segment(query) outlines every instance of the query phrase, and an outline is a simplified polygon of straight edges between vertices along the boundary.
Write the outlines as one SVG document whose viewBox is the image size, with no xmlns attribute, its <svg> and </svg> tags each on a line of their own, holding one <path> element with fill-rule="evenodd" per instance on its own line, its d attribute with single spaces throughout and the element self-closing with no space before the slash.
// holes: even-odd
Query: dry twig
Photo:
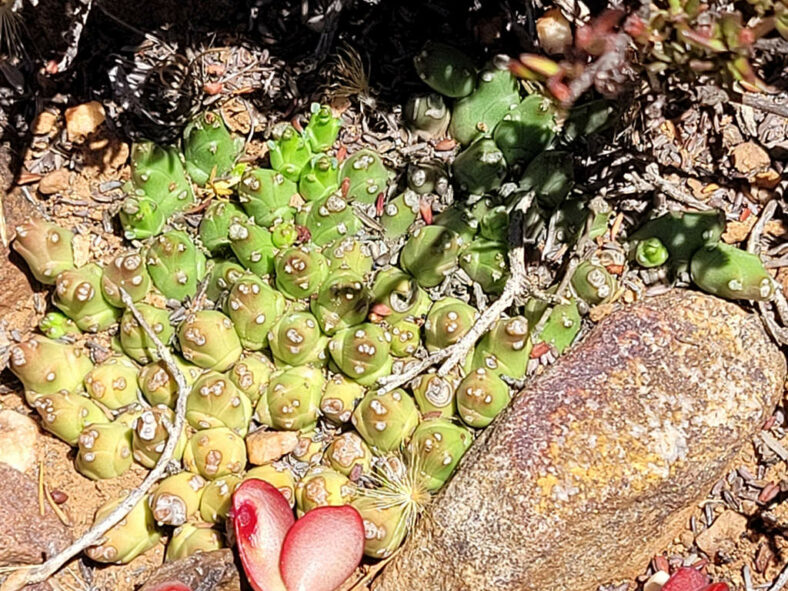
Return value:
<svg viewBox="0 0 788 591">
<path fill-rule="evenodd" d="M 18 571 L 17 576 L 9 577 L 0 589 L 0 591 L 18 591 L 28 584 L 43 582 L 58 571 L 64 564 L 89 547 L 99 543 L 104 534 L 123 519 L 140 501 L 152 486 L 165 475 L 167 467 L 172 459 L 179 436 L 184 427 L 186 404 L 189 388 L 185 377 L 176 364 L 170 352 L 147 323 L 125 290 L 120 288 L 122 300 L 150 339 L 154 342 L 158 354 L 177 383 L 178 391 L 174 424 L 167 425 L 169 437 L 158 461 L 139 486 L 130 493 L 107 517 L 95 525 L 72 544 L 42 564 Z"/>
</svg>

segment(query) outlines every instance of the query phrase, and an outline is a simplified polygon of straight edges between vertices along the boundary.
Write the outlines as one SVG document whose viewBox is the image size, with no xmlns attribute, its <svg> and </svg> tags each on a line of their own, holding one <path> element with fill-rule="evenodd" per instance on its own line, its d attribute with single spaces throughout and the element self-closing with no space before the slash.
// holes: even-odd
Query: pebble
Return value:
<svg viewBox="0 0 788 591">
<path fill-rule="evenodd" d="M 651 576 L 645 583 L 643 587 L 643 591 L 660 591 L 670 577 L 669 573 L 663 571 L 659 571 Z"/>
<path fill-rule="evenodd" d="M 0 462 L 7 464 L 21 472 L 26 472 L 34 467 L 36 460 L 36 449 L 39 436 L 39 430 L 35 421 L 26 415 L 10 410 L 2 410 L 0 414 Z"/>
<path fill-rule="evenodd" d="M 249 462 L 255 465 L 262 465 L 270 463 L 293 451 L 298 444 L 298 436 L 295 432 L 281 431 L 283 432 L 258 430 L 248 435 L 246 442 Z"/>
<path fill-rule="evenodd" d="M 68 170 L 61 168 L 48 173 L 39 181 L 38 191 L 43 195 L 51 195 L 65 191 L 69 185 L 69 178 L 70 174 Z"/>
<path fill-rule="evenodd" d="M 73 142 L 83 141 L 86 137 L 94 132 L 105 120 L 105 111 L 103 106 L 97 101 L 92 101 L 83 104 L 68 108 L 65 113 L 66 124 L 68 139 Z"/>
<path fill-rule="evenodd" d="M 51 132 L 55 125 L 57 120 L 57 114 L 47 111 L 41 111 L 33 122 L 32 131 L 33 135 L 47 135 Z"/>
</svg>

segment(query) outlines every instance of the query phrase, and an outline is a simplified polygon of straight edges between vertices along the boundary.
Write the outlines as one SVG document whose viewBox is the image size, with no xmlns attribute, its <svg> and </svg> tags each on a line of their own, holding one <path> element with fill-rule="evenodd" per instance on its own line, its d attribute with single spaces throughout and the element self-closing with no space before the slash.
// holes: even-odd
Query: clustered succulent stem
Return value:
<svg viewBox="0 0 788 591">
<path fill-rule="evenodd" d="M 129 295 L 124 289 L 120 288 L 122 301 L 131 312 L 144 331 L 155 344 L 158 354 L 177 383 L 178 391 L 174 422 L 167 425 L 169 436 L 164 449 L 156 464 L 141 483 L 104 519 L 96 524 L 69 546 L 40 565 L 24 570 L 22 577 L 7 581 L 11 586 L 3 585 L 2 591 L 17 591 L 26 585 L 43 582 L 55 573 L 67 562 L 87 548 L 98 543 L 107 532 L 125 518 L 150 489 L 163 477 L 168 466 L 173 457 L 178 440 L 185 423 L 186 403 L 190 389 L 185 376 L 176 363 L 169 350 L 147 323 Z"/>
</svg>

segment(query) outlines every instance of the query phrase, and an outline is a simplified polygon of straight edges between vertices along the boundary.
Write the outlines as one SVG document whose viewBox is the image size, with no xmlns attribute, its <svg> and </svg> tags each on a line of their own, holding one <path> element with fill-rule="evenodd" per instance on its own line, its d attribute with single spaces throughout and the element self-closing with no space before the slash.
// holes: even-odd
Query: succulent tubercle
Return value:
<svg viewBox="0 0 788 591">
<path fill-rule="evenodd" d="M 200 186 L 206 185 L 211 178 L 224 176 L 231 171 L 240 152 L 239 143 L 234 140 L 224 123 L 220 113 L 216 111 L 205 111 L 193 119 L 184 130 L 183 144 L 186 167 L 193 181 Z"/>
<path fill-rule="evenodd" d="M 742 299 L 758 301 L 768 300 L 773 294 L 775 289 L 773 280 L 769 275 L 759 257 L 754 254 L 724 243 L 719 243 L 714 246 L 699 249 L 692 257 L 690 269 L 693 282 L 706 292 L 725 298 L 737 300 Z"/>
<path fill-rule="evenodd" d="M 117 422 L 110 423 L 98 423 L 87 425 L 78 437 L 78 449 L 75 461 L 76 468 L 83 475 L 94 480 L 114 478 L 121 475 L 129 469 L 133 463 L 132 450 L 132 430 L 127 426 Z"/>
<path fill-rule="evenodd" d="M 256 275 L 248 273 L 238 279 L 233 286 L 226 301 L 225 307 L 227 314 L 232 321 L 241 343 L 245 349 L 256 351 L 261 349 L 268 344 L 268 332 L 285 311 L 285 298 Z"/>
<path fill-rule="evenodd" d="M 125 564 L 156 545 L 161 537 L 161 533 L 157 530 L 153 516 L 146 496 L 139 501 L 119 524 L 110 529 L 102 538 L 98 544 L 87 548 L 85 552 L 88 557 L 95 561 L 104 563 Z M 97 510 L 93 523 L 98 523 L 108 516 L 117 506 L 122 499 L 107 502 Z"/>
<path fill-rule="evenodd" d="M 31 218 L 16 227 L 16 238 L 12 244 L 15 251 L 19 253 L 24 259 L 35 278 L 43 284 L 54 284 L 58 275 L 62 272 L 74 268 L 74 261 L 72 247 L 74 236 L 71 231 L 49 222 L 41 218 Z"/>
<path fill-rule="evenodd" d="M 419 414 L 414 400 L 404 390 L 398 389 L 385 394 L 379 394 L 375 392 L 368 392 L 356 408 L 352 416 L 352 422 L 357 431 L 371 447 L 384 452 L 398 449 L 402 443 L 408 439 L 419 422 Z"/>
<path fill-rule="evenodd" d="M 10 347 L 9 366 L 12 372 L 19 378 L 26 390 L 41 394 L 50 394 L 58 392 L 74 392 L 80 387 L 84 378 L 93 367 L 90 358 L 77 346 L 60 343 L 44 337 L 35 336 L 30 339 Z"/>
<path fill-rule="evenodd" d="M 102 271 L 98 265 L 92 263 L 76 269 L 69 269 L 62 272 L 57 277 L 53 303 L 65 314 L 73 320 L 80 329 L 90 332 L 95 332 L 109 328 L 116 321 L 121 312 L 105 299 L 101 289 Z"/>
<path fill-rule="evenodd" d="M 476 88 L 476 67 L 472 60 L 459 49 L 445 44 L 429 41 L 414 59 L 415 69 L 420 78 L 434 90 L 445 96 L 453 98 L 459 98 L 469 95 Z"/>
<path fill-rule="evenodd" d="M 184 358 L 200 367 L 221 372 L 230 368 L 239 358 L 242 352 L 241 342 L 230 319 L 220 312 L 212 310 L 200 310 L 186 317 L 178 330 L 178 338 Z"/>
<path fill-rule="evenodd" d="M 202 495 L 206 486 L 206 482 L 201 476 L 187 471 L 183 471 L 165 478 L 158 484 L 149 497 L 149 502 L 153 516 L 157 523 L 174 526 L 182 525 L 198 512 Z"/>
</svg>

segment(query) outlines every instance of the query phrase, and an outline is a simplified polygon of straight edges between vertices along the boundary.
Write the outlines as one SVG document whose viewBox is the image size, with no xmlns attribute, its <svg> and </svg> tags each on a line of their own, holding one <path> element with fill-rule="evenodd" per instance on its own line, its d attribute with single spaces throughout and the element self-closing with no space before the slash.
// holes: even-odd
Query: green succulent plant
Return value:
<svg viewBox="0 0 788 591">
<path fill-rule="evenodd" d="M 272 168 L 280 173 L 287 179 L 295 183 L 299 181 L 303 169 L 312 157 L 312 153 L 309 142 L 290 124 L 286 124 L 279 130 L 275 130 L 274 139 L 268 141 L 270 163 Z"/>
<path fill-rule="evenodd" d="M 699 249 L 692 257 L 690 270 L 693 282 L 704 291 L 727 299 L 763 301 L 771 298 L 775 290 L 774 282 L 757 255 L 720 242 L 714 246 Z"/>
<path fill-rule="evenodd" d="M 53 304 L 76 323 L 81 330 L 91 332 L 97 332 L 108 328 L 116 322 L 120 314 L 120 310 L 111 305 L 103 296 L 101 287 L 102 271 L 100 267 L 93 262 L 77 269 L 70 269 L 62 271 L 57 277 L 55 291 L 53 297 Z"/>
<path fill-rule="evenodd" d="M 215 427 L 198 431 L 190 437 L 185 447 L 183 455 L 184 466 L 190 471 L 200 475 L 207 480 L 211 480 L 233 474 L 240 474 L 247 464 L 246 448 L 243 438 L 226 427 Z"/>
<path fill-rule="evenodd" d="M 414 401 L 404 390 L 398 389 L 383 394 L 371 391 L 367 393 L 357 406 L 352 415 L 352 424 L 367 444 L 378 451 L 385 452 L 399 449 L 401 445 L 407 441 L 418 424 L 420 419 L 418 410 Z"/>
<path fill-rule="evenodd" d="M 465 97 L 473 92 L 476 87 L 477 78 L 475 65 L 469 57 L 457 48 L 445 44 L 429 41 L 424 47 L 414 58 L 414 66 L 419 77 L 434 90 L 443 95 L 453 98 Z"/>
<path fill-rule="evenodd" d="M 336 192 L 310 204 L 310 208 L 303 225 L 309 230 L 312 243 L 318 246 L 323 246 L 345 237 L 355 235 L 362 227 L 360 219 L 348 202 L 342 198 L 340 192 Z"/>
<path fill-rule="evenodd" d="M 82 349 L 76 346 L 57 342 L 44 337 L 34 336 L 26 341 L 13 345 L 9 352 L 9 367 L 21 382 L 26 390 L 39 395 L 76 392 L 82 385 L 84 377 L 92 370 L 93 364 L 88 356 L 84 354 Z"/>
<path fill-rule="evenodd" d="M 212 253 L 217 253 L 223 248 L 230 245 L 230 240 L 229 236 L 230 228 L 234 223 L 244 225 L 249 218 L 239 206 L 232 202 L 220 199 L 216 199 L 211 202 L 200 221 L 199 230 L 199 235 L 202 245 Z"/>
<path fill-rule="evenodd" d="M 318 465 L 311 468 L 297 484 L 295 490 L 297 514 L 301 516 L 316 507 L 344 505 L 349 504 L 356 494 L 356 487 L 345 475 L 327 466 Z"/>
<path fill-rule="evenodd" d="M 183 142 L 186 168 L 193 181 L 200 186 L 205 186 L 210 179 L 223 177 L 231 171 L 242 150 L 242 141 L 234 140 L 224 123 L 220 113 L 216 111 L 204 111 L 195 117 L 184 129 Z"/>
<path fill-rule="evenodd" d="M 161 359 L 147 364 L 140 369 L 136 379 L 145 399 L 153 406 L 163 405 L 174 409 L 178 393 L 178 385 L 167 366 Z M 188 363 L 177 355 L 173 355 L 173 360 L 185 378 L 188 385 L 193 384 L 203 370 L 196 366 Z"/>
<path fill-rule="evenodd" d="M 209 552 L 225 548 L 221 533 L 215 529 L 208 523 L 190 522 L 177 527 L 174 531 L 168 543 L 165 558 L 165 562 L 172 562 L 202 552 Z"/>
<path fill-rule="evenodd" d="M 464 378 L 457 387 L 456 398 L 458 413 L 463 422 L 473 428 L 483 428 L 489 425 L 494 419 L 509 403 L 511 395 L 508 385 L 494 373 L 484 368 L 478 368 Z"/>
<path fill-rule="evenodd" d="M 380 193 L 386 193 L 391 173 L 384 164 L 379 154 L 369 149 L 362 149 L 348 157 L 342 164 L 340 175 L 340 180 L 349 179 L 349 184 L 346 199 L 350 201 L 357 201 L 365 204 L 374 203 Z"/>
<path fill-rule="evenodd" d="M 204 488 L 200 503 L 199 511 L 201 519 L 207 522 L 214 523 L 220 523 L 227 518 L 231 505 L 232 495 L 240 484 L 242 480 L 241 476 L 234 474 L 228 474 L 226 476 L 209 481 Z"/>
<path fill-rule="evenodd" d="M 328 347 L 332 360 L 343 373 L 360 384 L 367 386 L 375 383 L 378 378 L 389 373 L 393 361 L 390 355 L 390 347 L 391 337 L 389 332 L 379 325 L 369 323 L 365 323 L 338 331 L 331 340 Z"/>
<path fill-rule="evenodd" d="M 271 169 L 253 168 L 246 171 L 238 186 L 238 192 L 240 203 L 248 215 L 254 218 L 255 222 L 261 226 L 268 227 L 278 220 L 292 220 L 295 211 L 290 205 L 291 199 L 298 193 L 298 188 L 295 182 L 289 180 L 281 173 Z"/>
<path fill-rule="evenodd" d="M 326 419 L 338 425 L 346 424 L 350 421 L 352 413 L 357 403 L 364 397 L 365 389 L 362 385 L 337 372 L 326 381 L 320 404 L 320 411 Z"/>
<path fill-rule="evenodd" d="M 492 191 L 500 187 L 507 174 L 508 166 L 504 154 L 493 140 L 483 137 L 474 142 L 458 155 L 453 164 L 452 169 L 455 180 L 461 189 L 469 194 L 481 195 Z"/>
<path fill-rule="evenodd" d="M 339 166 L 336 159 L 322 154 L 311 157 L 313 158 L 305 165 L 301 173 L 298 183 L 298 191 L 303 198 L 308 201 L 316 201 L 327 197 L 339 189 Z"/>
<path fill-rule="evenodd" d="M 268 333 L 280 317 L 284 314 L 286 305 L 284 296 L 272 288 L 264 281 L 252 273 L 247 273 L 235 282 L 226 301 L 225 310 L 231 320 L 238 335 L 242 346 L 246 349 L 256 351 L 268 346 Z"/>
<path fill-rule="evenodd" d="M 327 360 L 326 349 L 329 340 L 322 333 L 316 317 L 308 312 L 293 312 L 284 315 L 276 322 L 269 333 L 268 340 L 272 354 L 277 365 L 282 367 L 310 364 L 317 366 L 324 366 Z"/>
<path fill-rule="evenodd" d="M 197 288 L 206 271 L 206 257 L 196 246 L 190 236 L 185 231 L 171 231 L 158 236 L 148 248 L 145 257 L 147 269 L 154 284 L 166 297 L 181 301 L 196 294 Z"/>
<path fill-rule="evenodd" d="M 178 339 L 183 357 L 188 361 L 200 367 L 221 372 L 230 368 L 239 358 L 242 352 L 241 343 L 232 321 L 226 316 L 220 312 L 211 310 L 201 310 L 187 316 L 178 329 Z"/>
<path fill-rule="evenodd" d="M 310 108 L 311 114 L 309 121 L 304 130 L 304 136 L 308 141 L 313 152 L 324 152 L 330 149 L 333 145 L 337 138 L 342 125 L 342 120 L 334 116 L 330 107 L 326 105 L 321 106 L 317 103 L 312 103 Z"/>
<path fill-rule="evenodd" d="M 248 397 L 239 391 L 227 377 L 215 371 L 208 371 L 200 376 L 193 385 L 186 402 L 186 419 L 194 430 L 201 430 L 216 427 L 226 427 L 242 437 L 246 436 L 252 416 L 252 404 Z"/>
<path fill-rule="evenodd" d="M 119 332 L 121 345 L 124 352 L 138 363 L 145 364 L 160 359 L 155 344 L 138 322 L 130 310 L 126 310 L 121 318 Z M 140 303 L 136 307 L 146 323 L 156 335 L 162 343 L 167 344 L 174 332 L 169 320 L 169 315 L 166 310 L 146 304 Z"/>
<path fill-rule="evenodd" d="M 493 133 L 493 139 L 495 143 L 502 152 L 507 163 L 511 164 L 528 162 L 547 148 L 556 134 L 557 126 L 555 121 L 556 111 L 555 104 L 544 96 L 537 94 L 533 94 L 525 98 L 517 107 L 506 113 L 496 127 Z"/>
<path fill-rule="evenodd" d="M 420 205 L 421 199 L 418 193 L 409 189 L 395 197 L 385 205 L 380 219 L 380 223 L 387 238 L 396 238 L 406 234 L 411 225 L 416 221 L 420 211 Z"/>
<path fill-rule="evenodd" d="M 39 282 L 52 285 L 60 273 L 74 268 L 74 261 L 72 247 L 74 236 L 72 232 L 40 218 L 30 218 L 15 228 L 16 237 L 12 244 L 14 250 L 23 257 L 33 275 Z"/>
<path fill-rule="evenodd" d="M 93 424 L 109 423 L 109 419 L 99 407 L 88 398 L 79 394 L 64 392 L 58 392 L 39 396 L 34 400 L 33 405 L 41 417 L 41 425 L 48 431 L 60 439 L 73 446 L 77 444 L 81 433 L 86 426 Z"/>
<path fill-rule="evenodd" d="M 144 299 L 151 287 L 151 279 L 147 271 L 142 255 L 138 252 L 133 251 L 115 257 L 103 270 L 101 281 L 101 291 L 106 301 L 112 306 L 119 308 L 125 307 L 121 297 L 120 288 L 127 292 L 133 302 L 138 302 Z"/>
<path fill-rule="evenodd" d="M 47 337 L 51 339 L 59 339 L 68 336 L 77 336 L 81 334 L 81 331 L 73 321 L 61 312 L 53 311 L 44 315 L 38 326 L 40 331 Z"/>
<path fill-rule="evenodd" d="M 532 345 L 529 335 L 529 327 L 526 318 L 522 316 L 499 319 L 492 328 L 479 342 L 476 346 L 472 364 L 473 368 L 481 368 L 490 374 L 501 375 L 506 375 L 514 379 L 520 379 L 525 375 Z"/>
<path fill-rule="evenodd" d="M 116 421 L 111 423 L 101 423 L 89 424 L 81 433 L 78 438 L 78 449 L 75 461 L 76 468 L 82 475 L 94 480 L 110 479 L 120 476 L 130 468 L 133 462 L 132 453 L 132 429 L 125 425 Z"/>
<path fill-rule="evenodd" d="M 92 560 L 103 563 L 125 564 L 155 546 L 161 538 L 161 534 L 156 528 L 154 519 L 146 496 L 137 503 L 121 522 L 114 526 L 105 534 L 97 545 L 88 547 L 85 551 L 86 555 Z M 111 513 L 120 503 L 123 498 L 107 502 L 98 509 L 94 519 L 94 523 L 99 523 Z"/>
<path fill-rule="evenodd" d="M 413 232 L 400 253 L 400 263 L 403 269 L 415 277 L 421 287 L 434 287 L 440 284 L 451 272 L 457 268 L 462 241 L 459 236 L 447 228 L 435 225 L 421 227 Z"/>
<path fill-rule="evenodd" d="M 267 402 L 271 424 L 275 429 L 294 430 L 308 430 L 315 427 L 318 418 L 323 389 L 326 381 L 320 370 L 309 366 L 299 366 L 284 370 L 271 376 L 267 390 Z"/>
<path fill-rule="evenodd" d="M 162 232 L 167 220 L 164 209 L 152 199 L 146 196 L 134 193 L 127 196 L 122 203 L 118 214 L 120 222 L 124 230 L 124 237 L 130 240 L 142 240 L 158 235 Z"/>
<path fill-rule="evenodd" d="M 496 126 L 508 112 L 516 108 L 520 101 L 518 80 L 506 69 L 502 69 L 492 66 L 484 69 L 479 75 L 477 87 L 469 94 L 454 104 L 449 130 L 450 135 L 462 145 L 468 145 L 474 140 L 481 136 L 492 134 Z"/>
<path fill-rule="evenodd" d="M 318 322 L 322 331 L 329 336 L 342 329 L 350 327 L 361 323 L 366 319 L 371 302 L 371 295 L 362 277 L 351 271 L 346 271 L 331 274 L 321 287 L 316 298 L 311 300 L 311 310 Z"/>
<path fill-rule="evenodd" d="M 169 437 L 169 432 L 166 424 L 174 425 L 174 412 L 167 407 L 160 405 L 152 407 L 141 412 L 134 423 L 132 435 L 132 454 L 134 459 L 143 466 L 150 469 L 154 467 L 162 453 Z M 186 443 L 185 432 L 182 432 L 176 445 L 173 457 L 176 461 L 180 460 L 183 454 Z"/>
<path fill-rule="evenodd" d="M 137 378 L 139 370 L 132 360 L 124 356 L 114 356 L 93 367 L 84 379 L 85 387 L 89 396 L 110 409 L 116 410 L 138 401 L 138 387 Z"/>
<path fill-rule="evenodd" d="M 245 354 L 226 374 L 230 380 L 240 391 L 244 393 L 254 406 L 260 399 L 265 396 L 270 378 L 275 369 L 273 363 L 261 354 Z"/>
<path fill-rule="evenodd" d="M 316 248 L 309 246 L 300 246 L 281 250 L 274 259 L 276 288 L 287 297 L 293 299 L 308 298 L 317 292 L 328 275 L 328 264 L 326 259 Z"/>
<path fill-rule="evenodd" d="M 412 435 L 407 447 L 407 454 L 410 461 L 416 465 L 427 489 L 431 491 L 437 491 L 443 486 L 453 473 L 462 457 L 473 441 L 473 436 L 470 430 L 446 418 L 439 417 L 424 420 L 416 428 Z"/>
<path fill-rule="evenodd" d="M 165 220 L 177 211 L 182 211 L 194 203 L 194 192 L 186 176 L 181 156 L 175 148 L 161 146 L 149 141 L 134 143 L 131 150 L 131 183 L 135 196 L 150 199 L 156 206 Z"/>
<path fill-rule="evenodd" d="M 149 497 L 149 504 L 154 518 L 159 525 L 181 526 L 185 523 L 199 511 L 201 499 L 207 483 L 200 475 L 186 471 L 183 471 L 169 476 L 160 481 Z"/>
<path fill-rule="evenodd" d="M 351 482 L 357 482 L 362 476 L 371 472 L 373 455 L 368 446 L 359 435 L 354 432 L 350 431 L 341 434 L 333 440 L 326 450 L 325 454 L 331 467 L 341 474 L 348 477 Z"/>
</svg>

